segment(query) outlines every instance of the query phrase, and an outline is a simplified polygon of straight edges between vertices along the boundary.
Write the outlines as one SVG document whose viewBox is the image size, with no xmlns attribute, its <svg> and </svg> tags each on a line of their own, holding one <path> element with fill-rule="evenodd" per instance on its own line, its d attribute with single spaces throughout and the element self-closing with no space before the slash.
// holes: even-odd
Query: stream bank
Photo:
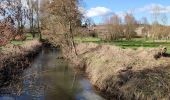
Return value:
<svg viewBox="0 0 170 100">
<path fill-rule="evenodd" d="M 78 56 L 74 56 L 74 54 L 70 54 L 70 53 L 66 56 L 73 64 L 77 66 L 77 68 L 83 69 L 86 73 L 92 85 L 97 88 L 103 96 L 104 97 L 109 100 L 153 100 L 153 99 L 157 100 L 164 99 L 168 100 L 170 96 L 169 97 L 170 91 L 170 58 L 168 57 L 162 57 L 158 59 L 153 58 L 156 52 L 157 54 L 158 49 L 148 48 L 149 49 L 140 48 L 136 50 L 128 49 L 123 49 L 116 46 L 103 44 L 87 43 L 80 43 L 76 46 L 77 48 Z"/>
<path fill-rule="evenodd" d="M 9 80 L 12 78 L 11 75 L 15 75 L 21 72 L 26 68 L 30 66 L 31 62 L 34 58 L 39 52 L 41 50 L 42 44 L 40 41 L 36 40 L 28 40 L 30 41 L 26 41 L 25 44 L 20 46 L 11 44 L 6 45 L 2 51 L 0 53 L 1 57 L 0 58 L 0 87 L 4 86 L 5 85 L 9 84 Z M 14 70 L 17 69 L 19 70 Z"/>
<path fill-rule="evenodd" d="M 42 43 L 38 40 L 34 39 L 36 40 L 31 40 L 27 41 L 22 45 L 7 44 L 4 48 L 3 46 L 3 50 L 0 51 L 0 56 L 1 54 L 0 61 L 0 68 L 2 69 L 9 66 L 15 66 L 20 67 L 29 66 L 30 61 L 36 56 L 41 49 L 42 45 Z"/>
</svg>

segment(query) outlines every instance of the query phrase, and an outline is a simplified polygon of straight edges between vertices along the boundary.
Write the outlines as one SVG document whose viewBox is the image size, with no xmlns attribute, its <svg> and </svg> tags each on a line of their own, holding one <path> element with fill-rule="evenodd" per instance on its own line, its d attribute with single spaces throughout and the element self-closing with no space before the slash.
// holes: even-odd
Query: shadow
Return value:
<svg viewBox="0 0 170 100">
<path fill-rule="evenodd" d="M 146 100 L 147 98 L 151 98 L 148 100 L 159 100 L 159 98 L 167 98 L 167 100 L 170 96 L 169 97 L 170 89 L 170 75 L 169 77 L 170 71 L 170 65 L 166 66 L 162 66 L 164 65 L 158 67 L 145 69 L 136 71 L 135 70 L 131 70 L 123 71 L 107 80 L 108 80 L 107 87 L 102 93 L 104 93 L 104 97 L 108 99 L 109 100 L 111 99 L 116 100 Z M 111 82 L 112 78 L 114 78 L 114 81 Z M 115 78 L 116 76 L 116 80 Z M 158 94 L 160 95 L 157 95 Z"/>
<path fill-rule="evenodd" d="M 19 62 L 14 63 L 9 61 L 8 64 L 9 65 L 7 65 L 0 70 L 0 96 L 9 95 L 9 96 L 14 95 L 20 95 L 22 90 L 23 85 L 22 81 L 23 83 L 22 73 L 23 75 L 23 70 L 25 69 L 23 65 L 22 68 L 20 65 L 22 64 Z M 14 65 L 14 66 L 12 65 L 13 63 Z M 19 65 L 21 67 L 18 67 Z M 17 64 L 18 66 L 16 66 Z"/>
<path fill-rule="evenodd" d="M 25 55 L 20 55 L 15 57 L 11 56 L 10 58 L 3 59 L 0 63 L 2 63 L 2 65 L 0 71 L 0 97 L 7 96 L 13 97 L 21 95 L 23 87 L 23 76 L 24 70 L 30 67 L 31 65 L 31 63 L 38 54 L 38 52 L 32 52 L 34 53 L 30 53 L 24 56 Z"/>
<path fill-rule="evenodd" d="M 162 57 L 166 57 L 169 58 L 170 56 L 170 54 L 166 53 L 162 55 Z"/>
</svg>

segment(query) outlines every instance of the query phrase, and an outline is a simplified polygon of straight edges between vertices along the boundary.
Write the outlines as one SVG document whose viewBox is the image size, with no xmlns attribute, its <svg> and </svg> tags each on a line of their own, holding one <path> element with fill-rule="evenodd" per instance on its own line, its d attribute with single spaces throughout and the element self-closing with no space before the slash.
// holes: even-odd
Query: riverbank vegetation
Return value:
<svg viewBox="0 0 170 100">
<path fill-rule="evenodd" d="M 137 50 L 127 49 L 122 49 L 116 46 L 108 45 L 104 44 L 88 43 L 81 43 L 77 45 L 77 50 L 79 55 L 79 59 L 71 59 L 72 62 L 80 66 L 84 69 L 88 76 L 92 84 L 98 88 L 106 98 L 110 100 L 114 99 L 127 100 L 136 99 L 134 100 L 142 99 L 140 100 L 147 99 L 152 99 L 156 98 L 158 99 L 165 98 L 169 98 L 169 88 L 170 86 L 169 81 L 170 83 L 169 76 L 169 69 L 170 62 L 169 64 L 170 58 L 168 57 L 161 57 L 160 59 L 156 59 L 155 60 L 154 55 L 158 53 L 159 49 L 150 49 L 138 48 Z"/>
<path fill-rule="evenodd" d="M 91 24 L 90 19 L 86 18 L 83 13 L 82 0 L 25 0 L 24 4 L 22 0 L 0 0 L 0 24 L 0 68 L 4 68 L 6 62 L 11 71 L 11 63 L 15 66 L 23 66 L 20 60 L 27 63 L 27 60 L 23 60 L 26 55 L 29 60 L 32 60 L 27 56 L 30 54 L 38 51 L 38 48 L 42 46 L 41 40 L 44 40 L 55 47 L 61 47 L 64 58 L 74 64 L 75 67 L 85 71 L 89 79 L 94 86 L 101 91 L 102 95 L 109 100 L 116 99 L 125 100 L 165 99 L 169 98 L 170 90 L 170 61 L 170 32 L 169 34 L 170 27 L 166 24 L 168 18 L 160 12 L 158 6 L 152 9 L 153 22 L 149 23 L 146 17 L 144 17 L 139 21 L 135 19 L 133 13 L 127 12 L 122 18 L 115 14 L 110 15 L 105 17 L 102 24 L 97 25 Z"/>
</svg>

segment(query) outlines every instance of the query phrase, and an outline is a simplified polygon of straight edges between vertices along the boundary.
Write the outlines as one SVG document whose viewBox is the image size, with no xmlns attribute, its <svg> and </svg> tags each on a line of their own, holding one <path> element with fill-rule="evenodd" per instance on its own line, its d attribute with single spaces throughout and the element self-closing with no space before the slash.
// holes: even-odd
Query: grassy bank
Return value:
<svg viewBox="0 0 170 100">
<path fill-rule="evenodd" d="M 26 53 L 26 51 L 31 51 L 29 52 L 34 51 L 34 48 L 35 50 L 37 46 L 38 47 L 42 44 L 38 41 L 40 40 L 34 39 L 33 40 L 21 41 L 11 41 L 11 43 L 9 43 L 6 45 L 2 47 L 1 48 L 1 53 L 4 54 L 9 54 L 10 53 L 15 54 Z"/>
<path fill-rule="evenodd" d="M 146 49 L 140 48 L 136 50 L 130 49 L 123 49 L 119 47 L 111 45 L 102 44 L 90 43 L 80 43 L 77 45 L 77 49 L 79 56 L 77 57 L 71 57 L 71 61 L 80 67 L 85 69 L 85 71 L 87 74 L 92 84 L 100 90 L 104 97 L 105 97 L 110 100 L 151 100 L 156 99 L 154 100 L 159 100 L 163 99 L 168 100 L 170 92 L 170 58 L 168 57 L 163 57 L 157 60 L 154 58 L 154 54 L 157 53 L 158 49 L 154 49 L 148 48 Z"/>
<path fill-rule="evenodd" d="M 34 39 L 35 40 L 28 40 L 21 43 L 23 44 L 17 44 L 10 43 L 2 47 L 0 53 L 0 84 L 1 87 L 10 84 L 11 80 L 15 77 L 20 78 L 18 75 L 22 74 L 22 73 L 24 69 L 29 67 L 31 65 L 30 61 L 31 62 L 35 56 L 39 53 L 41 45 L 43 45 L 38 40 Z M 17 81 L 16 79 L 15 81 Z"/>
<path fill-rule="evenodd" d="M 79 37 L 77 37 L 76 36 L 75 41 L 80 42 L 85 42 L 83 43 L 90 42 L 101 44 L 109 44 L 113 45 L 120 46 L 120 47 L 126 49 L 124 48 L 129 48 L 136 49 L 140 47 L 149 48 L 156 48 L 160 46 L 160 45 L 164 46 L 168 48 L 168 51 L 166 52 L 170 53 L 170 42 L 169 40 L 165 41 L 167 40 L 158 40 L 154 41 L 150 39 L 148 40 L 143 39 L 145 38 L 136 38 L 129 41 L 125 40 L 111 41 L 107 42 L 103 41 L 102 40 L 98 38 L 88 37 L 81 37 L 83 38 Z"/>
<path fill-rule="evenodd" d="M 2 47 L 1 46 L 0 55 L 1 55 L 0 60 L 0 68 L 4 67 L 6 63 L 3 63 L 9 59 L 13 59 L 14 60 L 12 61 L 17 63 L 17 60 L 15 60 L 16 57 L 16 59 L 22 58 L 30 54 L 34 54 L 41 46 L 42 45 L 40 41 L 36 39 L 32 39 L 34 40 L 28 40 L 21 43 L 22 42 L 16 43 L 18 44 L 14 43 L 16 44 L 12 43 L 9 43 L 6 45 Z M 11 63 L 10 61 L 7 63 Z"/>
<path fill-rule="evenodd" d="M 26 36 L 26 40 L 22 41 L 19 41 L 13 40 L 9 42 L 4 46 L 0 46 L 0 52 L 4 51 L 6 49 L 11 46 L 20 46 L 20 47 L 24 46 L 28 44 L 28 42 L 37 40 L 38 42 L 39 38 L 39 34 L 36 34 L 34 39 L 32 35 L 33 34 L 28 33 L 24 35 Z M 33 45 L 35 45 L 34 43 Z"/>
</svg>

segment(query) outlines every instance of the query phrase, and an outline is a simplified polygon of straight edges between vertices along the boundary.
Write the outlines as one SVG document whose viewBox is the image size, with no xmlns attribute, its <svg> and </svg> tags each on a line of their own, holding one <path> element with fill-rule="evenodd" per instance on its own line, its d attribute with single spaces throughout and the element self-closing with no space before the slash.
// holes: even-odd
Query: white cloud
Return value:
<svg viewBox="0 0 170 100">
<path fill-rule="evenodd" d="M 104 7 L 94 7 L 96 8 L 91 8 L 85 12 L 85 16 L 88 17 L 102 16 L 112 13 L 113 12 L 109 9 Z"/>
<path fill-rule="evenodd" d="M 157 6 L 159 9 L 160 13 L 170 13 L 170 6 L 164 6 L 160 4 L 149 4 L 151 5 L 147 5 L 141 8 L 138 8 L 137 11 L 140 12 L 146 12 L 153 13 L 153 8 L 154 10 Z"/>
</svg>

